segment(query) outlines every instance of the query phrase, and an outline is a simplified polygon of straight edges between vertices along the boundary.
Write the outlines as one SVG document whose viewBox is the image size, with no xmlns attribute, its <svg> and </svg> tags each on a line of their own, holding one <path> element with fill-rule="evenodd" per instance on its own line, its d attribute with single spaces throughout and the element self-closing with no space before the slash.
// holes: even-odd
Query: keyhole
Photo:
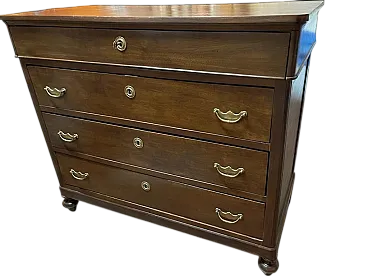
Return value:
<svg viewBox="0 0 368 276">
<path fill-rule="evenodd" d="M 133 139 L 133 143 L 136 148 L 143 148 L 143 141 L 139 138 L 137 137 Z"/>
<path fill-rule="evenodd" d="M 143 189 L 145 191 L 150 191 L 150 184 L 148 182 L 144 181 L 141 183 L 142 190 Z"/>
<path fill-rule="evenodd" d="M 125 94 L 128 98 L 133 99 L 135 96 L 135 91 L 133 87 L 129 85 L 128 84 L 125 88 Z"/>
</svg>

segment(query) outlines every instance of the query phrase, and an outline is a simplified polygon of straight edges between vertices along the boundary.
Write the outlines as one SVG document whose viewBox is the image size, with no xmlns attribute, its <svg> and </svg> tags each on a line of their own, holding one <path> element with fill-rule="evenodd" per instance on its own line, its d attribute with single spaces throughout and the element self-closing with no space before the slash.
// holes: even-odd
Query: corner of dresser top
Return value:
<svg viewBox="0 0 368 276">
<path fill-rule="evenodd" d="M 293 81 L 297 79 L 308 62 L 310 58 L 317 41 L 316 37 L 317 29 L 317 24 L 319 12 L 319 8 L 318 10 L 309 16 L 309 20 L 301 25 L 299 30 L 290 32 L 290 45 L 289 50 L 288 63 L 286 73 L 286 80 Z"/>
</svg>

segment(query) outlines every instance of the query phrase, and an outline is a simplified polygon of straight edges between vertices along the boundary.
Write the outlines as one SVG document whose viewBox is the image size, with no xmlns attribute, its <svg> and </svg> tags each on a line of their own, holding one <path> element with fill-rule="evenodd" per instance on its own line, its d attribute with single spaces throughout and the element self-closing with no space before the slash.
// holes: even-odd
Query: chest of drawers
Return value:
<svg viewBox="0 0 368 276">
<path fill-rule="evenodd" d="M 75 212 L 79 200 L 143 219 L 237 248 L 258 255 L 260 268 L 268 276 L 278 269 L 277 252 L 294 182 L 294 168 L 311 52 L 315 44 L 318 12 L 323 5 L 323 1 L 298 1 L 269 3 L 204 5 L 144 6 L 92 6 L 56 9 L 0 16 L 8 27 L 16 55 L 20 60 L 30 93 L 58 176 L 64 207 Z"/>
</svg>

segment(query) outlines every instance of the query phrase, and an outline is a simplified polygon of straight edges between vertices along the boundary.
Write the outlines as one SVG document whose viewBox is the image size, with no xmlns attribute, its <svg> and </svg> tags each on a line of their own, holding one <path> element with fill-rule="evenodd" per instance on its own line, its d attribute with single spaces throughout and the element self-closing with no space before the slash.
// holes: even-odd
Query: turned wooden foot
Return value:
<svg viewBox="0 0 368 276">
<path fill-rule="evenodd" d="M 259 267 L 265 275 L 270 275 L 274 273 L 278 270 L 279 264 L 278 260 L 270 260 L 260 257 L 259 256 L 258 263 Z"/>
<path fill-rule="evenodd" d="M 65 198 L 62 203 L 63 207 L 67 208 L 68 209 L 73 212 L 76 211 L 77 206 L 78 202 L 78 200 L 73 199 L 69 198 Z"/>
</svg>

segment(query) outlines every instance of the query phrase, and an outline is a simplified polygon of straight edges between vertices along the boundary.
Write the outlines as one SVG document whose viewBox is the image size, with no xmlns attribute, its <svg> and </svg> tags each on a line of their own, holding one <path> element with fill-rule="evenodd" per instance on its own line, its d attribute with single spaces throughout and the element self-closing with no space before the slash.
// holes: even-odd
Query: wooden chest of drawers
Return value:
<svg viewBox="0 0 368 276">
<path fill-rule="evenodd" d="M 151 6 L 91 6 L 48 10 L 7 15 L 0 17 L 7 24 L 16 54 L 20 59 L 33 101 L 59 179 L 64 208 L 75 211 L 79 200 L 131 215 L 259 255 L 259 266 L 267 276 L 277 271 L 278 266 L 277 253 L 294 181 L 294 169 L 310 56 L 316 41 L 316 29 L 318 12 L 323 5 L 322 1 L 288 2 L 245 4 Z"/>
</svg>

